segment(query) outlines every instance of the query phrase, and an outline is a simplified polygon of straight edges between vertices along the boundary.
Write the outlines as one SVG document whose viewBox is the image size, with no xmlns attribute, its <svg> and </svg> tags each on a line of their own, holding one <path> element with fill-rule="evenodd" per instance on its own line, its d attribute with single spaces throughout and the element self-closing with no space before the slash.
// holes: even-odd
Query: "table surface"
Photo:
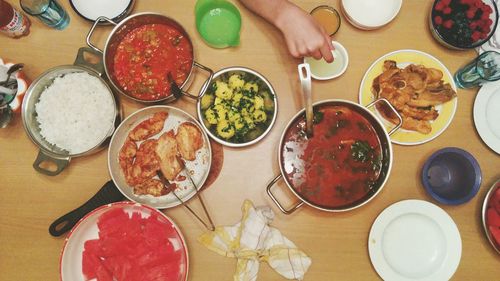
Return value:
<svg viewBox="0 0 500 281">
<path fill-rule="evenodd" d="M 468 203 L 458 206 L 439 205 L 453 218 L 460 232 L 462 241 L 462 258 L 453 280 L 493 280 L 500 275 L 500 257 L 491 247 L 485 237 L 480 218 L 483 199 L 488 189 L 500 176 L 500 158 L 482 142 L 474 127 L 472 111 L 477 89 L 458 91 L 458 107 L 452 123 L 444 133 L 430 142 L 416 146 L 394 145 L 394 165 L 388 181 L 381 193 L 367 205 L 352 211 L 343 213 L 327 213 L 305 206 L 292 215 L 284 215 L 276 207 L 265 192 L 268 182 L 280 172 L 276 153 L 282 132 L 289 119 L 301 108 L 300 90 L 296 67 L 299 61 L 290 56 L 280 32 L 235 1 L 242 15 L 241 45 L 237 48 L 213 49 L 204 44 L 196 30 L 194 19 L 194 1 L 170 1 L 150 0 L 136 2 L 133 13 L 151 11 L 172 17 L 182 24 L 191 36 L 194 45 L 196 61 L 215 70 L 225 67 L 239 65 L 255 69 L 270 80 L 279 98 L 279 112 L 277 120 L 269 135 L 255 145 L 243 149 L 224 148 L 224 160 L 222 170 L 215 183 L 202 193 L 215 222 L 219 225 L 231 225 L 240 220 L 242 200 L 249 199 L 257 205 L 271 205 L 276 214 L 273 224 L 312 258 L 313 263 L 306 275 L 306 280 L 373 280 L 379 278 L 370 261 L 367 248 L 368 233 L 377 215 L 391 204 L 406 199 L 420 199 L 435 202 L 425 192 L 419 179 L 424 160 L 438 149 L 450 146 L 459 147 L 472 153 L 479 162 L 483 177 L 479 193 Z M 58 217 L 79 206 L 98 191 L 103 184 L 110 179 L 107 166 L 107 149 L 88 156 L 73 159 L 68 167 L 60 175 L 53 177 L 42 175 L 31 168 L 39 149 L 26 136 L 20 115 L 16 115 L 14 121 L 5 129 L 0 130 L 0 274 L 1 280 L 57 280 L 59 276 L 59 260 L 65 237 L 55 238 L 49 235 L 48 226 Z M 349 67 L 344 75 L 334 80 L 313 82 L 313 101 L 338 98 L 357 102 L 359 85 L 365 72 L 375 59 L 391 51 L 402 49 L 417 49 L 431 54 L 443 62 L 452 73 L 476 55 L 474 51 L 453 51 L 443 47 L 433 39 L 428 27 L 428 13 L 432 1 L 404 1 L 400 12 L 392 23 L 376 31 L 357 30 L 342 17 L 342 26 L 334 38 L 346 47 L 350 55 Z M 24 74 L 33 79 L 52 67 L 73 63 L 78 49 L 86 45 L 85 38 L 91 26 L 71 9 L 68 1 L 60 1 L 70 11 L 71 23 L 64 31 L 51 30 L 32 17 L 31 35 L 17 40 L 0 36 L 0 57 L 25 64 Z M 217 255 L 203 247 L 196 238 L 206 230 L 183 207 L 177 207 L 163 211 L 179 225 L 187 240 L 190 259 L 189 280 L 231 280 L 235 269 L 235 260 Z M 98 27 L 92 40 L 102 47 L 112 27 Z M 126 116 L 145 106 L 119 96 Z M 266 265 L 261 265 L 259 280 L 284 280 Z M 195 105 L 189 100 L 184 99 L 172 104 L 196 115 Z M 309 10 L 325 2 L 309 1 L 296 1 L 303 9 Z M 204 78 L 199 74 L 191 89 L 196 92 Z M 282 193 L 284 201 L 294 202 L 290 194 Z M 339 10 L 339 0 L 326 2 Z M 189 203 L 197 206 L 196 200 Z"/>
</svg>

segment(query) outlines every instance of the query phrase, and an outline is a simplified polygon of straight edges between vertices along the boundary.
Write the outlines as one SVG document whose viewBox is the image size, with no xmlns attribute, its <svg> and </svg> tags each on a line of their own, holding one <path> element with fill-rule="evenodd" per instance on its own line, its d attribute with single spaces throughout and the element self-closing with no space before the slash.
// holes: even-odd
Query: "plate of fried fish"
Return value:
<svg viewBox="0 0 500 281">
<path fill-rule="evenodd" d="M 196 119 L 186 112 L 174 107 L 158 105 L 149 107 L 136 111 L 125 119 L 117 129 L 112 139 L 108 153 L 108 163 L 111 176 L 120 191 L 130 200 L 160 209 L 173 207 L 181 204 L 176 195 L 184 201 L 188 200 L 202 187 L 208 176 L 211 163 L 211 149 L 208 137 Z M 159 178 L 160 174 L 164 176 L 164 181 Z"/>
<path fill-rule="evenodd" d="M 418 145 L 432 140 L 440 135 L 450 124 L 454 116 L 457 106 L 456 86 L 448 69 L 436 58 L 424 52 L 416 50 L 399 50 L 387 54 L 379 58 L 369 67 L 362 80 L 359 93 L 359 103 L 366 106 L 376 99 L 384 98 L 389 101 L 393 107 L 397 110 L 403 121 L 401 128 L 391 136 L 391 141 L 397 144 L 406 145 Z M 386 105 L 379 102 L 372 110 L 382 119 L 387 128 L 394 127 L 399 121 L 395 113 Z"/>
</svg>

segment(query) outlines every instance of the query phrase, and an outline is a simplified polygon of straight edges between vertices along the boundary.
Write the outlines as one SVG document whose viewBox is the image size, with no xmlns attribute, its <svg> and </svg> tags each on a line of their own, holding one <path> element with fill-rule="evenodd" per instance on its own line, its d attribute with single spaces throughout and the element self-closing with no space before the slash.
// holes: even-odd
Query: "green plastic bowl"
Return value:
<svg viewBox="0 0 500 281">
<path fill-rule="evenodd" d="M 199 33 L 205 42 L 210 46 L 216 48 L 225 48 L 239 45 L 239 35 L 241 27 L 241 16 L 239 10 L 231 3 L 224 0 L 198 0 L 195 7 L 196 26 Z"/>
</svg>

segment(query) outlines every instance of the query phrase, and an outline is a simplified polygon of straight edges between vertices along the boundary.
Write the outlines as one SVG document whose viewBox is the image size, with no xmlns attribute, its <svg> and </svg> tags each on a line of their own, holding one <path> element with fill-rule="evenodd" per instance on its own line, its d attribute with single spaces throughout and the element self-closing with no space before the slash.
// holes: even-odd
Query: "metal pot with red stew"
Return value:
<svg viewBox="0 0 500 281">
<path fill-rule="evenodd" d="M 105 17 L 99 17 L 87 35 L 87 44 L 95 50 L 103 54 L 105 72 L 111 83 L 118 91 L 134 100 L 145 103 L 168 102 L 172 101 L 183 95 L 195 99 L 201 98 L 185 91 L 195 65 L 209 75 L 200 92 L 204 93 L 213 78 L 213 70 L 194 61 L 194 54 L 193 47 L 190 37 L 181 25 L 171 18 L 155 13 L 138 13 L 128 17 L 119 23 Z M 97 25 L 104 20 L 115 25 L 106 42 L 104 50 L 97 48 L 90 40 Z"/>
<path fill-rule="evenodd" d="M 383 125 L 370 110 L 353 102 L 342 100 L 326 100 L 314 104 L 313 135 L 308 137 L 305 131 L 306 124 L 304 110 L 297 113 L 288 124 L 281 138 L 278 155 L 281 174 L 274 178 L 267 187 L 267 193 L 283 213 L 289 214 L 295 211 L 305 203 L 317 209 L 332 212 L 338 212 L 351 210 L 361 206 L 373 199 L 382 189 L 388 178 L 391 170 L 393 158 L 392 146 L 389 135 L 396 131 L 400 126 L 402 121 L 388 133 Z M 273 185 L 282 177 L 292 193 L 300 199 L 299 203 L 287 209 L 280 203 L 272 192 Z M 380 99 L 367 106 L 368 108 L 379 102 L 384 102 L 391 106 L 387 101 Z"/>
</svg>

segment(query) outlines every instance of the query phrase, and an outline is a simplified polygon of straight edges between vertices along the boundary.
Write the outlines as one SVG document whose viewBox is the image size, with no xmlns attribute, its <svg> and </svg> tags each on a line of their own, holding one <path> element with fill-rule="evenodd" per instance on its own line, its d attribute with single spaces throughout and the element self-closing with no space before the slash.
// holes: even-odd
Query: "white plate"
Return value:
<svg viewBox="0 0 500 281">
<path fill-rule="evenodd" d="M 497 113 L 500 111 L 500 81 L 496 82 L 492 82 L 484 84 L 479 91 L 476 97 L 474 104 L 473 113 L 475 126 L 481 138 L 487 146 L 500 155 L 500 114 Z"/>
<path fill-rule="evenodd" d="M 420 281 L 429 280 L 449 280 L 456 270 L 460 262 L 462 245 L 460 234 L 457 227 L 449 215 L 443 210 L 434 204 L 420 200 L 405 200 L 396 203 L 385 209 L 376 219 L 369 234 L 368 247 L 371 261 L 375 269 L 381 278 L 387 281 L 394 280 L 402 281 L 407 280 Z"/>
<path fill-rule="evenodd" d="M 84 243 L 88 240 L 100 238 L 98 237 L 99 230 L 97 224 L 98 218 L 103 214 L 113 209 L 122 209 L 130 214 L 138 211 L 144 219 L 155 213 L 159 215 L 159 219 L 162 219 L 165 225 L 168 229 L 169 240 L 174 247 L 174 251 L 183 251 L 182 260 L 179 266 L 178 273 L 181 278 L 179 280 L 188 281 L 189 261 L 187 245 L 183 236 L 179 228 L 171 219 L 161 212 L 148 206 L 143 205 L 126 201 L 122 201 L 102 206 L 89 213 L 76 224 L 71 231 L 65 241 L 60 259 L 60 279 L 63 281 L 84 281 L 85 279 L 82 270 L 82 253 L 84 249 Z"/>
</svg>

